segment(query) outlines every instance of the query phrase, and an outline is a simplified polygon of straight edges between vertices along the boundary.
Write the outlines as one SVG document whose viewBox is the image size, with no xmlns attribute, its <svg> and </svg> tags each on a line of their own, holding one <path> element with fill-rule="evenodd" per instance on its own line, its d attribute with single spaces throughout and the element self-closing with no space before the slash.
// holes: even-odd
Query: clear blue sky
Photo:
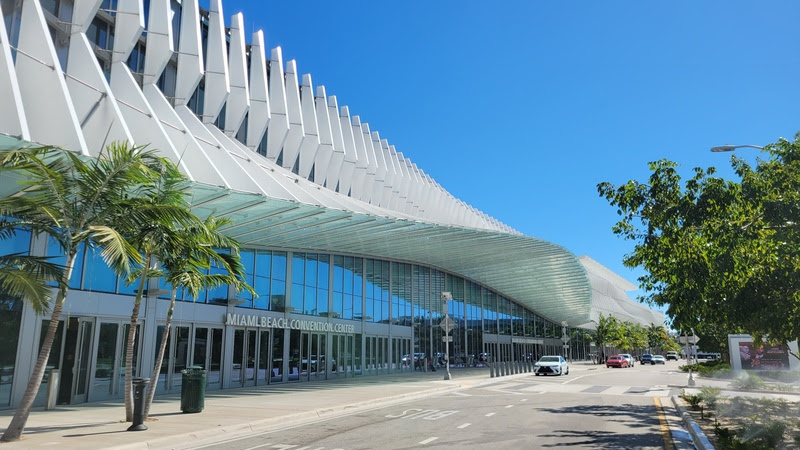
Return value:
<svg viewBox="0 0 800 450">
<path fill-rule="evenodd" d="M 296 59 L 300 73 L 311 73 L 315 85 L 321 85 L 403 152 L 454 195 L 525 234 L 560 244 L 578 255 L 588 255 L 634 283 L 639 272 L 622 267 L 621 259 L 634 245 L 619 239 L 610 231 L 617 218 L 615 210 L 597 195 L 596 184 L 605 180 L 617 184 L 648 177 L 647 163 L 664 157 L 679 162 L 686 174 L 693 166 L 716 166 L 729 177 L 729 154 L 710 154 L 709 147 L 727 143 L 762 145 L 800 131 L 800 1 L 686 1 L 422 1 L 259 1 L 223 0 L 226 24 L 232 14 L 243 11 L 247 31 L 264 29 L 267 47 L 281 46 L 285 60 Z M 757 151 L 744 149 L 738 155 L 754 159 Z"/>
</svg>

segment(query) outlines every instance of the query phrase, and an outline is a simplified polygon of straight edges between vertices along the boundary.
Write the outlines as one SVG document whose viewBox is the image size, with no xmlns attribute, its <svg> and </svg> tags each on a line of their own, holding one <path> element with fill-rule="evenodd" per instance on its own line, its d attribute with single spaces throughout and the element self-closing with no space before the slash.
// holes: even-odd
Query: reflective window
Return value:
<svg viewBox="0 0 800 450">
<path fill-rule="evenodd" d="M 83 272 L 84 250 L 85 248 L 82 244 L 75 258 L 72 272 L 69 283 L 69 287 L 72 289 L 80 289 Z M 66 256 L 64 251 L 56 240 L 50 237 L 48 241 L 48 246 L 46 250 L 46 256 L 52 257 L 49 260 L 50 262 L 64 266 L 66 263 Z"/>
<path fill-rule="evenodd" d="M 4 294 L 0 294 L 0 349 L 4 349 L 0 352 L 0 406 L 6 406 L 10 405 L 12 384 L 14 380 L 17 351 L 22 312 L 22 301 L 9 297 Z M 5 241 L 0 241 L 1 245 Z"/>
<path fill-rule="evenodd" d="M 308 253 L 293 253 L 292 260 L 292 308 L 294 312 L 307 315 L 328 316 L 328 295 L 329 255 Z"/>
<path fill-rule="evenodd" d="M 101 249 L 94 247 L 90 247 L 87 252 L 85 261 L 83 289 L 88 291 L 92 291 L 112 293 L 116 293 L 117 276 L 108 266 L 101 256 Z"/>
</svg>

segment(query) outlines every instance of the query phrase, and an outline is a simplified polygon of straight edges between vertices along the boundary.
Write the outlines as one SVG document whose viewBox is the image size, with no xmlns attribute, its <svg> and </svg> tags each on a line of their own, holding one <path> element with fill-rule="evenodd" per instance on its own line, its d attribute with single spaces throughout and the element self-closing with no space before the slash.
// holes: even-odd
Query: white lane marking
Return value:
<svg viewBox="0 0 800 450">
<path fill-rule="evenodd" d="M 465 423 L 457 427 L 459 429 L 463 429 L 471 425 L 471 423 Z"/>
<path fill-rule="evenodd" d="M 486 417 L 490 417 L 496 414 L 497 413 L 492 412 L 490 413 L 488 413 L 484 416 Z"/>
<path fill-rule="evenodd" d="M 419 443 L 419 444 L 424 445 L 434 441 L 438 439 L 438 437 L 432 437 L 430 438 L 429 438 L 420 442 Z"/>
<path fill-rule="evenodd" d="M 562 384 L 567 384 L 582 378 L 586 376 L 587 375 L 582 375 L 570 379 L 566 381 L 561 383 Z"/>
<path fill-rule="evenodd" d="M 251 447 L 244 450 L 252 450 L 265 447 L 273 444 L 269 443 L 266 443 L 261 445 L 260 445 L 253 447 Z"/>
<path fill-rule="evenodd" d="M 528 400 L 527 398 L 525 399 L 520 400 L 524 402 Z"/>
<path fill-rule="evenodd" d="M 515 405 L 508 405 L 504 408 L 511 408 Z"/>
</svg>

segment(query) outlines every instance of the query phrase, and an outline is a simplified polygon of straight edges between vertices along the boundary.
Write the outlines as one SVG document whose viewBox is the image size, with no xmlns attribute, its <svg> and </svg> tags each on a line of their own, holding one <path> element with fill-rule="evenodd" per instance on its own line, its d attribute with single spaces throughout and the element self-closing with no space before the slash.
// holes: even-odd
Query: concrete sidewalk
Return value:
<svg viewBox="0 0 800 450">
<path fill-rule="evenodd" d="M 313 421 L 323 417 L 333 417 L 443 393 L 454 390 L 506 381 L 514 378 L 532 376 L 528 373 L 491 378 L 487 368 L 453 369 L 453 380 L 442 380 L 444 372 L 419 372 L 324 381 L 283 384 L 237 389 L 211 391 L 206 393 L 204 411 L 196 414 L 184 414 L 180 412 L 180 395 L 158 396 L 152 407 L 147 431 L 127 432 L 130 423 L 124 421 L 124 405 L 119 401 L 60 406 L 55 411 L 43 411 L 38 407 L 31 415 L 21 441 L 0 445 L 1 449 L 52 447 L 67 449 L 107 448 L 130 449 L 169 448 L 189 448 L 201 444 L 208 439 L 252 431 L 267 431 Z M 10 421 L 14 411 L 1 411 L 0 416 L 0 430 L 4 429 Z M 576 372 L 594 370 L 597 366 L 575 363 L 571 369 Z M 684 432 L 671 423 L 673 434 Z M 664 401 L 665 410 L 672 405 Z"/>
<path fill-rule="evenodd" d="M 282 427 L 327 416 L 333 416 L 437 394 L 456 389 L 478 385 L 531 374 L 521 374 L 492 379 L 487 368 L 453 370 L 453 380 L 443 381 L 443 371 L 407 373 L 313 382 L 294 383 L 206 392 L 204 412 L 194 414 L 180 413 L 180 395 L 158 396 L 152 406 L 147 431 L 126 432 L 130 424 L 124 420 L 124 405 L 119 401 L 60 406 L 51 412 L 37 408 L 32 412 L 21 440 L 17 442 L 0 444 L 1 449 L 44 447 L 56 447 L 65 449 L 108 448 L 167 448 L 178 445 L 191 446 L 190 442 L 226 434 Z M 5 430 L 11 419 L 14 410 L 0 411 L 0 430 Z"/>
</svg>

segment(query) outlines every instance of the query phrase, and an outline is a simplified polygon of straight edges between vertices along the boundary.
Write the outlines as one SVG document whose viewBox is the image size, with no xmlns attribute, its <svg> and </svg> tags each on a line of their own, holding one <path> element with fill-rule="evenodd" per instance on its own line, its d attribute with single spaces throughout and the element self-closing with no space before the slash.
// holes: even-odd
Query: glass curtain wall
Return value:
<svg viewBox="0 0 800 450">
<path fill-rule="evenodd" d="M 247 292 L 242 292 L 237 295 L 242 302 L 237 307 L 281 312 L 285 310 L 286 287 L 287 257 L 285 252 L 262 250 L 242 250 L 239 255 L 246 272 L 246 282 L 256 290 L 257 298 Z"/>
<path fill-rule="evenodd" d="M 416 370 L 424 367 L 424 362 L 419 359 L 428 357 L 432 354 L 431 339 L 431 301 L 430 268 L 415 265 L 413 268 L 413 302 L 414 320 L 413 324 L 414 348 L 414 366 Z"/>
<path fill-rule="evenodd" d="M 390 289 L 390 265 L 388 261 L 366 259 L 366 275 L 365 320 L 369 322 L 380 323 L 389 323 L 390 317 L 389 305 Z"/>
<path fill-rule="evenodd" d="M 363 316 L 363 299 L 362 294 L 364 279 L 363 259 L 349 256 L 340 256 L 338 255 L 333 257 L 334 264 L 333 269 L 333 305 L 330 315 L 334 317 L 351 320 L 362 320 Z"/>
<path fill-rule="evenodd" d="M 391 295 L 392 301 L 392 324 L 404 326 L 412 326 L 412 295 L 412 266 L 408 264 L 392 262 L 391 266 L 392 272 L 391 286 L 392 285 Z"/>
<path fill-rule="evenodd" d="M 8 296 L 5 292 L 0 292 L 0 350 L 0 399 L 0 408 L 10 405 L 12 384 L 14 381 L 17 352 L 22 313 L 22 303 L 20 299 Z M 28 255 L 30 250 L 31 233 L 23 230 L 15 230 L 15 235 L 13 239 L 0 240 L 0 255 L 18 254 Z"/>
<path fill-rule="evenodd" d="M 328 298 L 329 264 L 330 258 L 328 254 L 292 253 L 292 297 L 291 304 L 292 312 L 299 314 L 328 317 Z"/>
<path fill-rule="evenodd" d="M 465 296 L 466 308 L 465 312 L 466 316 L 465 320 L 467 363 L 470 366 L 474 366 L 480 363 L 480 353 L 482 353 L 482 347 L 483 337 L 481 321 L 482 301 L 482 291 L 480 286 L 467 280 L 466 285 L 466 294 Z"/>
</svg>

